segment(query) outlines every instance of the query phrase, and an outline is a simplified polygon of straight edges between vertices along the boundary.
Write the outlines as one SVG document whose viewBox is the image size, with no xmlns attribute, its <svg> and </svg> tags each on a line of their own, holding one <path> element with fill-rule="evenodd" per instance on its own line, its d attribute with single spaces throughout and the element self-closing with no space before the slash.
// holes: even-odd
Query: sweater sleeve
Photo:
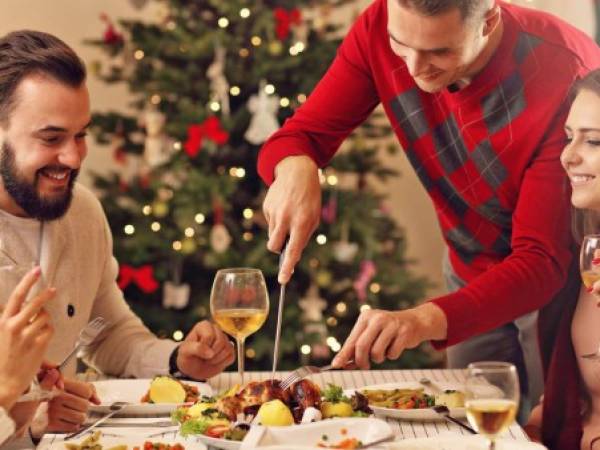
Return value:
<svg viewBox="0 0 600 450">
<path fill-rule="evenodd" d="M 431 300 L 446 313 L 448 325 L 447 340 L 434 342 L 434 347 L 441 348 L 455 344 L 471 337 L 509 322 L 522 315 L 540 308 L 549 302 L 562 286 L 566 278 L 571 257 L 570 247 L 569 200 L 565 175 L 560 163 L 559 157 L 564 145 L 564 133 L 562 125 L 565 121 L 568 109 L 566 104 L 556 116 L 536 156 L 525 173 L 512 219 L 511 254 L 502 261 L 472 280 L 463 288 L 453 293 Z"/>
<path fill-rule="evenodd" d="M 378 104 L 379 100 L 368 62 L 369 23 L 373 8 L 369 8 L 361 15 L 344 40 L 331 66 L 312 92 L 307 100 L 263 146 L 258 157 L 258 172 L 267 185 L 273 183 L 275 166 L 285 157 L 297 155 L 306 155 L 312 158 L 320 168 L 328 163 L 342 142 L 354 128 L 361 124 Z"/>
<path fill-rule="evenodd" d="M 123 294 L 116 281 L 118 274 L 118 264 L 112 253 L 112 237 L 106 219 L 103 214 L 105 258 L 102 276 L 92 311 L 92 317 L 102 316 L 110 322 L 111 328 L 104 332 L 96 342 L 85 350 L 84 358 L 89 364 L 98 369 L 103 373 L 123 377 L 150 378 L 154 376 L 168 373 L 168 360 L 171 353 L 178 344 L 173 341 L 166 339 L 159 339 L 145 327 L 140 318 L 133 313 L 124 299 Z"/>
</svg>

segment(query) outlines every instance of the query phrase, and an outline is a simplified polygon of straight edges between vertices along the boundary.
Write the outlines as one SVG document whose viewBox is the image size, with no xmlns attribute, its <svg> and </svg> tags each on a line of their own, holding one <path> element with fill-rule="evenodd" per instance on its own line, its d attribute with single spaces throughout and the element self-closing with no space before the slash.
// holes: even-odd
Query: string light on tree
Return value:
<svg viewBox="0 0 600 450">
<path fill-rule="evenodd" d="M 371 283 L 371 284 L 369 288 L 372 293 L 376 294 L 380 292 L 381 290 L 381 285 L 378 283 Z"/>
<path fill-rule="evenodd" d="M 139 61 L 143 59 L 145 55 L 144 51 L 142 50 L 136 50 L 134 53 L 134 58 Z"/>
<path fill-rule="evenodd" d="M 221 28 L 227 28 L 229 24 L 229 20 L 225 17 L 222 17 L 218 19 L 218 26 Z"/>
<path fill-rule="evenodd" d="M 197 213 L 194 218 L 195 222 L 199 224 L 201 224 L 205 222 L 205 218 L 204 214 L 200 213 Z"/>
<path fill-rule="evenodd" d="M 246 219 L 252 219 L 254 215 L 254 211 L 250 208 L 245 208 L 243 211 L 243 217 Z"/>
<path fill-rule="evenodd" d="M 312 350 L 310 345 L 305 344 L 301 346 L 300 350 L 303 355 L 308 355 L 310 354 Z"/>
<path fill-rule="evenodd" d="M 144 205 L 142 209 L 142 211 L 143 215 L 147 216 L 151 214 L 152 213 L 152 209 L 150 205 Z"/>
<path fill-rule="evenodd" d="M 299 94 L 297 97 L 298 102 L 302 104 L 303 103 L 306 101 L 307 97 L 305 94 Z"/>
<path fill-rule="evenodd" d="M 360 308 L 360 312 L 362 312 L 372 309 L 370 305 L 366 304 L 362 304 Z"/>
<path fill-rule="evenodd" d="M 252 348 L 248 348 L 245 353 L 247 357 L 251 359 L 255 358 L 256 354 L 255 350 Z"/>
<path fill-rule="evenodd" d="M 182 148 L 182 143 L 179 141 L 178 141 L 173 144 L 174 151 L 175 150 L 180 151 Z"/>
<path fill-rule="evenodd" d="M 218 112 L 221 108 L 219 102 L 214 101 L 212 102 L 211 102 L 209 106 L 212 111 L 214 112 Z"/>
<path fill-rule="evenodd" d="M 262 39 L 258 36 L 253 36 L 251 39 L 251 44 L 256 47 L 260 46 L 262 42 Z"/>
<path fill-rule="evenodd" d="M 240 11 L 240 17 L 241 17 L 245 19 L 249 17 L 251 13 L 251 12 L 249 8 L 242 8 Z"/>
<path fill-rule="evenodd" d="M 290 98 L 284 97 L 280 99 L 280 106 L 285 108 L 286 106 L 287 108 L 290 104 L 290 100 L 288 99 Z"/>
<path fill-rule="evenodd" d="M 316 242 L 320 245 L 325 245 L 327 242 L 327 237 L 323 234 L 319 234 L 316 238 Z"/>
<path fill-rule="evenodd" d="M 241 92 L 240 88 L 237 86 L 232 86 L 230 89 L 230 94 L 233 96 L 238 96 Z"/>
<path fill-rule="evenodd" d="M 245 58 L 249 56 L 249 50 L 246 48 L 241 48 L 239 51 L 239 53 L 240 57 Z"/>
<path fill-rule="evenodd" d="M 328 326 L 333 327 L 337 326 L 338 322 L 338 320 L 334 317 L 332 316 L 328 318 L 326 322 Z"/>
<path fill-rule="evenodd" d="M 327 176 L 327 183 L 332 186 L 334 186 L 338 184 L 338 177 L 334 174 L 332 174 Z"/>
<path fill-rule="evenodd" d="M 252 241 L 253 237 L 253 233 L 249 232 L 245 232 L 244 231 L 243 236 L 244 241 L 248 242 Z"/>
<path fill-rule="evenodd" d="M 347 310 L 347 306 L 346 303 L 342 302 L 338 302 L 335 307 L 336 311 L 339 315 L 343 315 Z"/>
<path fill-rule="evenodd" d="M 194 236 L 195 234 L 195 230 L 191 227 L 189 227 L 184 230 L 184 232 L 185 236 L 190 238 Z"/>
<path fill-rule="evenodd" d="M 181 341 L 184 337 L 184 333 L 180 330 L 178 330 L 173 333 L 173 339 L 176 341 Z"/>
<path fill-rule="evenodd" d="M 154 232 L 156 232 L 160 231 L 161 227 L 160 223 L 156 221 L 151 223 L 151 230 Z"/>
<path fill-rule="evenodd" d="M 161 96 L 157 94 L 153 94 L 155 95 L 152 95 L 150 100 L 153 105 L 157 105 L 160 104 L 161 100 Z"/>
<path fill-rule="evenodd" d="M 275 93 L 275 88 L 273 84 L 267 84 L 264 89 L 267 94 L 271 95 Z"/>
<path fill-rule="evenodd" d="M 125 234 L 129 235 L 133 235 L 135 232 L 135 228 L 133 225 L 129 224 L 125 226 L 124 229 Z"/>
<path fill-rule="evenodd" d="M 182 248 L 182 242 L 177 240 L 173 242 L 172 245 L 173 250 L 178 251 L 180 251 Z"/>
</svg>

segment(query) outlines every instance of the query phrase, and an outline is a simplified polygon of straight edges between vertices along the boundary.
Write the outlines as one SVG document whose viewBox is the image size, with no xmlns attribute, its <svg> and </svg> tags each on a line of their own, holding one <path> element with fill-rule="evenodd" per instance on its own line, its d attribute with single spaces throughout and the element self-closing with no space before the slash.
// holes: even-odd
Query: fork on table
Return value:
<svg viewBox="0 0 600 450">
<path fill-rule="evenodd" d="M 325 366 L 320 367 L 314 366 L 303 366 L 298 368 L 293 371 L 280 383 L 280 387 L 284 390 L 286 389 L 296 382 L 301 380 L 312 374 L 316 374 L 331 370 L 333 366 L 330 364 Z M 354 360 L 349 360 L 346 365 L 350 365 L 354 363 Z"/>
</svg>

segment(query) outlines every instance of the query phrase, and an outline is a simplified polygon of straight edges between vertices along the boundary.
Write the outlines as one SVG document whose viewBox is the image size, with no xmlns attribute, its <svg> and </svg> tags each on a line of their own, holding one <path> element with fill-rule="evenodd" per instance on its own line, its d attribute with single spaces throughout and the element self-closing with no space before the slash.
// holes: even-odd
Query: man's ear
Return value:
<svg viewBox="0 0 600 450">
<path fill-rule="evenodd" d="M 490 35 L 496 28 L 499 24 L 501 19 L 501 11 L 499 6 L 495 2 L 494 5 L 486 12 L 484 16 L 484 20 L 483 35 L 486 37 Z"/>
</svg>

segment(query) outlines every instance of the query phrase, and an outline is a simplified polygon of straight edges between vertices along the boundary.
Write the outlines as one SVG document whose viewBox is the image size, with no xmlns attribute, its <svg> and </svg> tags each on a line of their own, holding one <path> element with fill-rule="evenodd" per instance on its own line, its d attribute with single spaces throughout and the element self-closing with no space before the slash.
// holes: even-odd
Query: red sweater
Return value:
<svg viewBox="0 0 600 450">
<path fill-rule="evenodd" d="M 448 323 L 447 339 L 436 346 L 451 345 L 506 323 L 547 303 L 562 285 L 570 258 L 569 249 L 568 199 L 564 174 L 559 162 L 559 156 L 564 144 L 563 124 L 566 119 L 568 90 L 574 81 L 600 65 L 600 51 L 595 43 L 581 32 L 550 15 L 500 2 L 505 30 L 501 44 L 488 64 L 466 88 L 452 94 L 447 90 L 432 95 L 418 89 L 401 58 L 392 53 L 388 38 L 386 0 L 376 0 L 359 18 L 343 42 L 334 61 L 307 101 L 261 149 L 258 164 L 259 173 L 268 184 L 272 183 L 275 165 L 289 155 L 308 155 L 320 166 L 326 165 L 349 133 L 366 119 L 375 107 L 381 103 L 408 158 L 432 199 L 455 272 L 469 284 L 461 290 L 432 300 L 445 312 Z"/>
</svg>

